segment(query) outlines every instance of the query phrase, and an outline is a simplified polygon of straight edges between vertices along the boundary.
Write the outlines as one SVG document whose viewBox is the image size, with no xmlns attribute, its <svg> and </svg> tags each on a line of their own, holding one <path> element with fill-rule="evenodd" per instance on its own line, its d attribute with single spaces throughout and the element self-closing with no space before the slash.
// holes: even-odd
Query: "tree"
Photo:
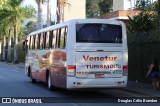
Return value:
<svg viewBox="0 0 160 106">
<path fill-rule="evenodd" d="M 64 13 L 64 8 L 67 3 L 67 0 L 57 0 L 57 8 L 58 6 L 57 11 L 57 23 L 59 23 L 63 22 L 63 17 L 64 19 L 63 13 L 64 15 L 63 11 Z"/>
<path fill-rule="evenodd" d="M 21 2 L 22 4 L 23 0 L 7 0 L 7 2 L 5 6 L 4 6 L 2 10 L 0 10 L 0 20 L 7 21 L 7 22 L 12 24 L 14 31 L 14 61 L 12 62 L 17 63 L 18 63 L 18 26 L 21 24 L 22 20 L 26 19 L 27 18 L 32 17 L 34 12 L 32 7 L 31 10 L 29 8 L 25 7 L 21 7 Z"/>
<path fill-rule="evenodd" d="M 113 1 L 114 0 L 100 0 L 100 2 L 98 4 L 100 12 L 100 15 L 102 15 L 111 11 L 112 11 Z"/>
<path fill-rule="evenodd" d="M 38 6 L 38 25 L 37 29 L 39 29 L 43 28 L 43 21 L 42 17 L 43 7 L 44 0 L 36 0 L 36 2 Z"/>
<path fill-rule="evenodd" d="M 155 12 L 156 10 L 159 16 L 160 14 L 160 0 L 157 1 L 159 2 L 156 2 L 155 7 Z"/>
<path fill-rule="evenodd" d="M 160 7 L 158 7 L 157 3 L 152 3 L 151 5 L 151 0 L 137 0 L 136 5 L 136 10 L 140 10 L 141 11 L 139 15 L 132 17 L 134 18 L 129 17 L 128 28 L 129 32 L 145 32 L 153 29 L 156 28 L 156 25 L 158 22 L 156 18 L 157 16 L 156 17 L 156 12 L 152 12 L 156 9 L 154 8 L 157 8 L 157 14 L 158 12 L 160 8 Z"/>
<path fill-rule="evenodd" d="M 24 32 L 26 36 L 27 35 L 32 32 L 38 29 L 36 28 L 37 24 L 37 23 L 33 21 L 30 21 L 25 25 L 24 30 L 25 28 Z"/>
<path fill-rule="evenodd" d="M 51 24 L 51 13 L 50 0 L 48 0 L 47 3 L 47 26 L 50 26 Z"/>
<path fill-rule="evenodd" d="M 100 15 L 99 10 L 99 5 L 98 7 L 99 0 L 86 0 L 86 14 L 88 18 L 89 18 L 93 17 L 98 16 Z"/>
<path fill-rule="evenodd" d="M 129 21 L 128 22 L 127 27 L 130 33 L 131 32 L 143 32 L 148 31 L 155 28 L 154 23 L 154 15 L 153 14 L 149 14 L 149 12 L 145 11 L 144 11 L 139 14 L 140 15 L 135 16 L 132 18 L 128 16 L 129 17 Z"/>
<path fill-rule="evenodd" d="M 3 7 L 3 5 L 5 5 L 6 0 L 0 0 L 0 9 L 4 8 Z"/>
<path fill-rule="evenodd" d="M 113 4 L 113 0 L 86 0 L 86 9 L 87 17 L 90 18 L 105 14 L 106 13 L 110 12 L 112 9 Z"/>
<path fill-rule="evenodd" d="M 10 23 L 8 24 L 6 20 L 4 23 L 5 25 L 5 29 L 4 30 L 6 33 L 6 37 L 8 34 L 8 41 L 7 46 L 8 44 L 7 51 L 7 63 L 11 63 L 12 62 L 11 53 L 11 24 Z M 5 51 L 4 53 L 6 53 Z"/>
<path fill-rule="evenodd" d="M 0 31 L 1 33 L 0 34 L 3 41 L 2 46 L 3 46 L 2 49 L 2 61 L 6 61 L 6 44 L 7 30 L 7 26 L 6 22 L 2 21 L 0 21 Z"/>
<path fill-rule="evenodd" d="M 156 1 L 158 2 L 155 2 L 154 7 L 154 11 L 157 13 L 154 18 L 155 18 L 155 23 L 154 23 L 157 29 L 160 29 L 160 0 Z"/>
<path fill-rule="evenodd" d="M 137 0 L 136 3 L 135 8 L 136 6 L 136 10 L 149 10 L 147 11 L 152 10 L 153 10 L 154 6 L 154 4 L 152 0 Z"/>
</svg>

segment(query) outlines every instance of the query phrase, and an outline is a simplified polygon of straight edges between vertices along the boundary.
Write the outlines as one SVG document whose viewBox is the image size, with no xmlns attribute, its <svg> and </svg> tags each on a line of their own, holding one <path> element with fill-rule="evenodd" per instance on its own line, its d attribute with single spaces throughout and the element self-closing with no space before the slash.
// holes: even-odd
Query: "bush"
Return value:
<svg viewBox="0 0 160 106">
<path fill-rule="evenodd" d="M 128 61 L 129 69 L 129 80 L 133 80 L 133 81 L 137 80 L 143 82 L 147 82 L 150 80 L 146 79 L 146 74 L 148 70 L 150 64 L 151 64 L 154 57 L 158 58 L 158 59 L 160 63 L 160 37 L 159 35 L 160 31 L 154 30 L 148 32 L 134 33 L 128 33 L 128 47 L 129 63 Z"/>
</svg>

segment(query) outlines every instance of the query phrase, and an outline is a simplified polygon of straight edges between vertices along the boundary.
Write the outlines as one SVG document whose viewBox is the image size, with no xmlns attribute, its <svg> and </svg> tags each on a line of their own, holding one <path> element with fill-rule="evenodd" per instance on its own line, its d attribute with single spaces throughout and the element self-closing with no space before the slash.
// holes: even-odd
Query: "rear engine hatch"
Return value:
<svg viewBox="0 0 160 106">
<path fill-rule="evenodd" d="M 76 77 L 79 78 L 105 78 L 118 77 L 122 77 L 123 73 L 122 54 L 122 52 L 110 52 L 112 51 L 106 52 L 101 52 L 95 51 L 97 52 L 76 52 Z"/>
</svg>

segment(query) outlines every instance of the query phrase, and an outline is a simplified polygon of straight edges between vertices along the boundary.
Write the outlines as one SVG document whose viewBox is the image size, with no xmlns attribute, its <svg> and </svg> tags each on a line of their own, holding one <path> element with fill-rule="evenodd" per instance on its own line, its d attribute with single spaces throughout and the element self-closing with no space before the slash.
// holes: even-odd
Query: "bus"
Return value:
<svg viewBox="0 0 160 106">
<path fill-rule="evenodd" d="M 25 75 L 31 78 L 32 82 L 40 81 L 45 83 L 48 85 L 48 89 L 50 90 L 56 87 L 60 88 L 64 88 L 70 90 L 74 89 L 95 88 L 122 88 L 127 86 L 128 72 L 128 56 L 127 41 L 126 28 L 124 23 L 120 21 L 116 20 L 98 19 L 75 19 L 69 21 L 58 24 L 35 31 L 29 34 L 25 40 L 25 44 L 27 49 L 27 53 L 25 63 Z"/>
</svg>

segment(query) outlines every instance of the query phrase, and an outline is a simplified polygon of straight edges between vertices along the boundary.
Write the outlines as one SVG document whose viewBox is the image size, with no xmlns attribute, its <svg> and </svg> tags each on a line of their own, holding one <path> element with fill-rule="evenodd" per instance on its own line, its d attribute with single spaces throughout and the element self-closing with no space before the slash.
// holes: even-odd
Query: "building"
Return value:
<svg viewBox="0 0 160 106">
<path fill-rule="evenodd" d="M 122 10 L 128 10 L 132 9 L 132 4 L 131 0 L 113 0 L 113 11 Z"/>
<path fill-rule="evenodd" d="M 131 10 L 135 9 L 135 6 L 140 4 L 144 1 L 146 1 L 146 5 L 147 3 L 150 4 L 158 0 L 113 0 L 113 11 L 122 10 Z"/>
<path fill-rule="evenodd" d="M 98 17 L 96 18 L 111 19 L 115 19 L 119 20 L 126 21 L 128 20 L 128 16 L 132 17 L 139 14 L 141 11 L 136 11 L 134 8 L 136 7 L 133 5 L 136 5 L 142 1 L 143 0 L 113 0 L 113 11 L 109 13 L 104 14 L 104 15 Z M 152 2 L 149 3 L 152 3 L 156 1 L 157 0 L 147 0 Z M 153 11 L 152 11 L 148 13 L 153 13 Z"/>
<path fill-rule="evenodd" d="M 75 19 L 86 18 L 86 0 L 66 0 L 65 7 L 64 8 L 64 12 L 62 13 L 64 13 L 63 17 L 63 21 L 72 20 L 70 19 Z"/>
</svg>

